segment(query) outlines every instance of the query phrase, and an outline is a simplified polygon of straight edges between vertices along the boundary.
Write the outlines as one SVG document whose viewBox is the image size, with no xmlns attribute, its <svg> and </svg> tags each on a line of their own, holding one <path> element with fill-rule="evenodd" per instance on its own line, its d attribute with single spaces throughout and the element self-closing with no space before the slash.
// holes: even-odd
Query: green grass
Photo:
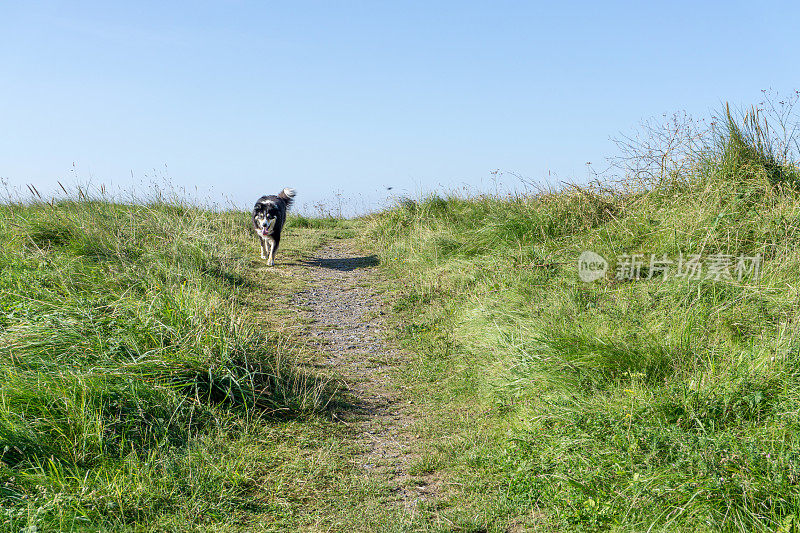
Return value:
<svg viewBox="0 0 800 533">
<path fill-rule="evenodd" d="M 33 525 L 42 531 L 265 529 L 302 522 L 302 508 L 336 478 L 348 476 L 344 454 L 350 451 L 344 433 L 327 420 L 325 407 L 334 397 L 329 381 L 298 366 L 304 347 L 279 326 L 259 318 L 267 311 L 263 292 L 272 293 L 275 299 L 303 283 L 267 271 L 259 260 L 246 213 L 205 211 L 176 201 L 159 201 L 144 205 L 123 205 L 82 197 L 80 201 L 0 205 L 0 468 L 0 530 L 17 531 Z M 282 255 L 285 259 L 308 253 L 325 240 L 346 231 L 346 223 L 330 224 L 311 233 L 290 223 Z"/>
<path fill-rule="evenodd" d="M 800 526 L 800 300 L 796 282 L 800 264 L 800 174 L 795 160 L 755 110 L 737 118 L 727 109 L 718 127 L 684 161 L 660 161 L 644 182 L 586 186 L 515 196 L 428 196 L 358 220 L 291 216 L 276 268 L 265 268 L 244 213 L 206 211 L 172 198 L 126 205 L 93 198 L 0 205 L 0 530 L 9 531 L 344 531 L 797 531 Z M 290 297 L 306 283 L 281 265 L 307 256 L 330 239 L 360 237 L 363 248 L 378 253 L 385 276 L 381 291 L 393 304 L 391 335 L 407 349 L 401 366 L 389 375 L 418 417 L 402 434 L 410 442 L 407 486 L 429 483 L 433 495 L 395 506 L 398 488 L 361 467 L 354 430 L 329 415 L 330 406 L 345 407 L 333 374 L 319 375 L 302 333 L 306 321 Z M 761 256 L 761 277 L 726 280 L 649 276 L 649 254 L 676 259 L 681 254 Z M 577 257 L 588 249 L 612 261 L 608 274 L 589 284 L 578 279 Z M 616 279 L 615 268 L 621 255 L 643 253 L 642 280 Z"/>
<path fill-rule="evenodd" d="M 399 283 L 395 286 L 398 338 L 418 356 L 402 376 L 432 416 L 419 424 L 433 454 L 416 469 L 436 472 L 450 483 L 450 509 L 429 511 L 474 528 L 500 531 L 525 524 L 542 530 L 699 531 L 790 531 L 800 523 L 800 352 L 797 277 L 800 266 L 800 194 L 795 187 L 800 173 L 793 162 L 777 155 L 768 130 L 754 110 L 740 122 L 729 111 L 720 129 L 679 175 L 666 175 L 648 187 L 630 186 L 609 190 L 591 186 L 512 197 L 433 195 L 418 201 L 408 199 L 368 220 L 368 238 Z M 724 281 L 655 276 L 634 281 L 614 279 L 617 256 L 635 253 L 676 258 L 681 254 L 762 256 L 761 278 Z M 612 261 L 612 270 L 600 281 L 585 284 L 577 277 L 577 257 L 589 249 Z"/>
</svg>

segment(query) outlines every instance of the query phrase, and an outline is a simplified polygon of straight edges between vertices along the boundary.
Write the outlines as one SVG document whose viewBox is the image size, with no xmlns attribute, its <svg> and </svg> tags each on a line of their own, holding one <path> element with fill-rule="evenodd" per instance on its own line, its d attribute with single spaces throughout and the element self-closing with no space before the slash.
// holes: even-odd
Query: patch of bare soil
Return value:
<svg viewBox="0 0 800 533">
<path fill-rule="evenodd" d="M 403 351 L 385 339 L 387 326 L 385 305 L 376 289 L 380 281 L 377 258 L 358 252 L 349 241 L 335 241 L 317 251 L 314 258 L 295 262 L 292 267 L 293 273 L 306 279 L 310 287 L 294 295 L 294 304 L 307 313 L 309 342 L 318 352 L 317 367 L 328 371 L 343 380 L 350 405 L 336 411 L 335 417 L 349 427 L 364 453 L 353 461 L 369 475 L 378 476 L 389 483 L 396 495 L 395 504 L 412 507 L 421 501 L 435 499 L 437 484 L 432 476 L 409 474 L 409 467 L 417 458 L 418 438 L 413 433 L 413 424 L 418 414 L 410 398 L 404 398 L 401 389 L 392 379 L 394 372 L 404 359 Z"/>
</svg>

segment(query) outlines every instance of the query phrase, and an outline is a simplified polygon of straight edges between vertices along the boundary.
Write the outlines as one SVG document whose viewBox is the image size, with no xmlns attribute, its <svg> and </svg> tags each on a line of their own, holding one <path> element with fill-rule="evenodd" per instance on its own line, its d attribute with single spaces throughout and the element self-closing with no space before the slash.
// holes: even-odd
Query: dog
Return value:
<svg viewBox="0 0 800 533">
<path fill-rule="evenodd" d="M 296 193 L 294 189 L 285 188 L 277 195 L 266 195 L 259 198 L 254 207 L 252 217 L 254 228 L 259 237 L 261 250 L 261 259 L 267 259 L 267 266 L 274 266 L 274 257 L 279 245 L 282 230 L 286 220 L 287 211 Z"/>
</svg>

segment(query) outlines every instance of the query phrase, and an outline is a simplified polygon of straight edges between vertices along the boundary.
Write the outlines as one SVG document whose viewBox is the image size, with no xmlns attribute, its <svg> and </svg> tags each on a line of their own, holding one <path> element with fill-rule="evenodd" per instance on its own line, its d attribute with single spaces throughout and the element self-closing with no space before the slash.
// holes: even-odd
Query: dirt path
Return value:
<svg viewBox="0 0 800 533">
<path fill-rule="evenodd" d="M 307 312 L 309 320 L 308 331 L 311 345 L 318 347 L 317 366 L 343 379 L 352 406 L 335 413 L 336 418 L 350 427 L 363 452 L 360 457 L 355 457 L 356 465 L 372 476 L 379 476 L 391 486 L 396 497 L 394 504 L 411 508 L 421 501 L 435 497 L 435 483 L 424 476 L 410 476 L 409 467 L 417 457 L 412 426 L 418 415 L 409 399 L 403 397 L 400 387 L 393 382 L 392 374 L 403 361 L 403 352 L 385 340 L 386 317 L 381 298 L 375 289 L 379 281 L 376 257 L 357 252 L 349 241 L 335 241 L 317 251 L 314 258 L 296 262 L 295 273 L 306 279 L 310 287 L 294 295 L 294 304 Z"/>
</svg>

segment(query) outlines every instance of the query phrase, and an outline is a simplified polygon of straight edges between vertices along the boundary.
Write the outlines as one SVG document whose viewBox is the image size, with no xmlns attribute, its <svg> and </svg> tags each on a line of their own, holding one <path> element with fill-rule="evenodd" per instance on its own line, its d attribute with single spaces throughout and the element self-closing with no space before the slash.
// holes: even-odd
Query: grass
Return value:
<svg viewBox="0 0 800 533">
<path fill-rule="evenodd" d="M 304 504 L 336 479 L 348 477 L 344 454 L 353 453 L 343 433 L 327 419 L 326 406 L 337 399 L 328 379 L 312 374 L 297 362 L 308 355 L 287 329 L 289 318 L 276 325 L 260 318 L 266 311 L 262 291 L 273 292 L 275 302 L 303 282 L 265 273 L 261 263 L 253 260 L 255 247 L 244 213 L 204 211 L 175 200 L 126 205 L 82 197 L 55 203 L 7 204 L 0 207 L 0 411 L 0 530 L 19 531 L 31 526 L 44 531 L 200 530 L 265 529 L 301 522 Z M 290 221 L 283 255 L 300 256 L 343 230 L 343 224 L 325 223 L 313 233 Z"/>
<path fill-rule="evenodd" d="M 297 530 L 414 531 L 797 531 L 800 527 L 800 297 L 795 285 L 800 264 L 800 195 L 797 156 L 755 109 L 739 116 L 727 109 L 715 128 L 689 149 L 675 149 L 634 163 L 637 180 L 509 196 L 430 195 L 357 220 L 292 216 L 280 254 L 288 262 L 305 257 L 330 239 L 360 237 L 361 246 L 378 254 L 384 274 L 381 290 L 393 306 L 391 335 L 406 348 L 402 366 L 389 376 L 418 417 L 402 434 L 410 442 L 407 487 L 430 483 L 435 496 L 395 505 L 397 487 L 358 466 L 361 450 L 350 428 L 330 416 L 329 407 L 344 405 L 332 374 L 319 375 L 302 334 L 308 320 L 290 297 L 306 283 L 280 268 L 264 268 L 244 213 L 207 211 L 173 198 L 124 205 L 80 194 L 76 200 L 3 204 L 0 214 L 0 529 L 10 531 L 274 531 Z M 578 279 L 578 256 L 588 249 L 609 260 L 609 270 L 589 284 Z M 676 263 L 695 254 L 724 267 L 718 276 L 675 276 Z M 760 258 L 760 272 L 737 270 L 739 256 Z M 639 279 L 628 279 L 624 265 L 640 253 Z M 674 260 L 670 276 L 651 264 L 651 258 Z"/>
<path fill-rule="evenodd" d="M 541 530 L 696 531 L 794 531 L 800 522 L 800 417 L 799 302 L 796 283 L 800 260 L 800 194 L 796 187 L 800 172 L 791 158 L 777 149 L 773 134 L 755 109 L 740 118 L 727 109 L 718 127 L 689 161 L 661 167 L 683 169 L 642 186 L 628 183 L 615 188 L 589 186 L 510 197 L 435 195 L 419 200 L 407 199 L 367 220 L 368 238 L 395 279 L 398 339 L 418 355 L 402 376 L 431 416 L 418 424 L 432 455 L 416 469 L 436 472 L 450 483 L 450 509 L 430 510 L 430 517 L 445 516 L 467 528 L 503 531 L 507 527 L 534 527 Z M 761 276 L 735 276 L 736 258 L 729 266 L 732 279 L 691 279 L 648 272 L 650 254 L 677 260 L 681 254 L 740 256 L 761 257 Z M 611 270 L 600 280 L 587 284 L 577 277 L 577 258 L 583 250 L 591 250 L 610 260 Z M 616 279 L 617 268 L 629 254 L 643 254 L 642 280 Z"/>
</svg>

